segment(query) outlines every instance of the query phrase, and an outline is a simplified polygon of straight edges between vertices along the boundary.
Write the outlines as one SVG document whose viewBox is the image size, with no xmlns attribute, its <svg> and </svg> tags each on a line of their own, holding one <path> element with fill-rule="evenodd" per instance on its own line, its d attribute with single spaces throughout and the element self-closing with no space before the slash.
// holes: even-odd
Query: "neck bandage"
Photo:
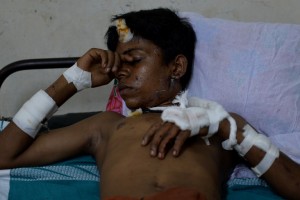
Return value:
<svg viewBox="0 0 300 200">
<path fill-rule="evenodd" d="M 45 120 L 47 120 L 57 111 L 58 107 L 57 107 L 55 102 L 45 91 L 41 90 L 40 90 L 26 102 L 25 102 L 21 108 L 16 114 L 13 119 L 13 121 L 17 126 L 31 137 L 34 138 L 37 134 L 39 130 L 42 125 L 41 123 Z"/>
<path fill-rule="evenodd" d="M 279 151 L 277 147 L 273 145 L 270 141 L 266 136 L 262 134 L 258 134 L 250 125 L 245 125 L 243 134 L 244 138 L 242 142 L 239 144 L 234 145 L 234 148 L 243 158 L 252 147 L 254 145 L 260 149 L 266 152 L 266 154 L 264 157 L 257 166 L 253 167 L 252 169 L 258 177 L 259 177 L 265 173 L 271 166 L 277 157 L 279 157 Z"/>
<path fill-rule="evenodd" d="M 83 70 L 77 66 L 77 61 L 73 66 L 67 69 L 63 74 L 68 83 L 73 83 L 77 90 L 78 91 L 80 91 L 87 88 L 91 88 L 92 84 L 91 75 L 91 73 Z"/>
</svg>

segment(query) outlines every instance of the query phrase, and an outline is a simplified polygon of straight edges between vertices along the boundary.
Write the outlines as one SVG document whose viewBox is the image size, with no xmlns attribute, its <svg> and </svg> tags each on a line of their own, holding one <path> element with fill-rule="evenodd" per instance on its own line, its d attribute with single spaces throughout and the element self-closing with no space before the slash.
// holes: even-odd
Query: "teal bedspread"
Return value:
<svg viewBox="0 0 300 200">
<path fill-rule="evenodd" d="M 90 156 L 84 156 L 76 158 L 67 161 L 58 163 L 53 165 L 38 167 L 12 169 L 10 172 L 10 188 L 8 198 L 8 200 L 46 200 L 54 200 L 65 199 L 80 200 L 84 199 L 95 200 L 99 200 L 100 193 L 99 188 L 99 175 L 94 159 Z"/>
<path fill-rule="evenodd" d="M 64 199 L 81 200 L 100 200 L 100 193 L 99 184 L 101 180 L 95 161 L 91 156 L 82 156 L 50 165 L 38 167 L 20 168 L 8 170 L 0 170 L 0 200 L 60 200 Z M 226 200 L 277 200 L 282 198 L 275 194 L 262 179 L 254 178 L 244 178 L 246 179 L 235 178 L 227 182 L 227 189 Z M 1 129 L 5 126 L 0 126 L 0 135 L 1 133 Z M 0 125 L 4 125 L 2 122 Z"/>
</svg>

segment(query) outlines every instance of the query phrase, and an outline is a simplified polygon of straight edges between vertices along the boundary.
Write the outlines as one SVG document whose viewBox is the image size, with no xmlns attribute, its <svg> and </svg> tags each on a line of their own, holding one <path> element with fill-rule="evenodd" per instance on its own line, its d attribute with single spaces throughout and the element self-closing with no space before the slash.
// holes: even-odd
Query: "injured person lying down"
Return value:
<svg viewBox="0 0 300 200">
<path fill-rule="evenodd" d="M 194 30 L 187 19 L 179 17 L 177 13 L 168 9 L 160 9 L 145 10 L 114 16 L 106 35 L 108 50 L 94 48 L 86 52 L 72 67 L 68 69 L 52 84 L 47 89 L 39 91 L 23 105 L 0 136 L 0 169 L 45 165 L 83 154 L 89 154 L 94 157 L 101 175 L 101 199 L 220 199 L 224 197 L 224 186 L 233 168 L 240 157 L 247 161 L 256 175 L 266 180 L 277 193 L 288 199 L 300 199 L 300 167 L 276 148 L 264 135 L 258 133 L 243 117 L 225 110 L 219 103 L 187 96 L 186 89 L 192 73 L 196 38 Z M 41 123 L 50 118 L 57 108 L 78 92 L 86 88 L 104 86 L 114 79 L 118 80 L 118 89 L 128 108 L 132 110 L 131 116 L 127 117 L 114 112 L 102 112 L 71 126 L 50 131 L 43 134 L 38 134 Z"/>
</svg>

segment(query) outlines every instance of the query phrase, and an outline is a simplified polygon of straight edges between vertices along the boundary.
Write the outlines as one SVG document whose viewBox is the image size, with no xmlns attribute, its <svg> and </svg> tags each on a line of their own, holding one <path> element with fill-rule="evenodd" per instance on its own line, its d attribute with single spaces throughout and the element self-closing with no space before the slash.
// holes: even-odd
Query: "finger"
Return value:
<svg viewBox="0 0 300 200">
<path fill-rule="evenodd" d="M 110 51 L 107 51 L 107 63 L 105 67 L 105 71 L 107 72 L 111 71 L 112 68 L 114 64 L 115 55 L 114 52 Z"/>
<path fill-rule="evenodd" d="M 168 123 L 169 128 L 168 133 L 165 133 L 165 137 L 162 140 L 159 146 L 158 155 L 159 158 L 162 159 L 165 157 L 167 144 L 169 144 L 171 141 L 172 140 L 177 136 L 180 131 L 180 130 L 176 125 L 172 123 Z"/>
<path fill-rule="evenodd" d="M 92 57 L 92 61 L 95 63 L 96 62 L 100 64 L 102 68 L 105 68 L 108 62 L 108 51 L 100 49 L 92 48 L 94 49 L 91 49 L 88 55 L 91 57 Z"/>
<path fill-rule="evenodd" d="M 168 132 L 171 126 L 168 124 L 166 123 L 162 125 L 159 129 L 160 130 L 157 130 L 154 136 L 150 146 L 150 155 L 153 156 L 157 156 L 158 148 L 159 144 L 160 146 L 161 141 L 166 133 Z"/>
<path fill-rule="evenodd" d="M 172 152 L 173 156 L 178 156 L 180 154 L 182 147 L 185 142 L 189 137 L 191 133 L 190 132 L 189 130 L 184 130 L 186 131 L 181 131 L 177 136 L 173 147 L 173 151 Z"/>
<path fill-rule="evenodd" d="M 114 64 L 112 70 L 113 73 L 117 72 L 118 69 L 121 63 L 121 60 L 119 55 L 116 51 L 114 54 Z"/>
<path fill-rule="evenodd" d="M 162 124 L 160 123 L 155 123 L 151 125 L 149 129 L 148 129 L 146 133 L 143 137 L 141 145 L 144 146 L 148 145 L 149 143 L 152 139 L 157 130 L 161 127 Z"/>
<path fill-rule="evenodd" d="M 101 60 L 101 54 L 100 56 L 101 49 L 100 49 L 93 48 L 88 51 L 81 57 L 77 60 L 77 65 L 81 68 L 83 69 L 87 68 L 96 61 L 96 62 Z"/>
</svg>

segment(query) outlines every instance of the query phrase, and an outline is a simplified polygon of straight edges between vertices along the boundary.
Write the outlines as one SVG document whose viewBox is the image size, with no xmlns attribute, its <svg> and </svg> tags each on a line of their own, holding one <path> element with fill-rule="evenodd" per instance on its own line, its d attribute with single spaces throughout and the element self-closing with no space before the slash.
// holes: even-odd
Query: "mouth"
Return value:
<svg viewBox="0 0 300 200">
<path fill-rule="evenodd" d="M 128 94 L 133 88 L 129 86 L 126 85 L 126 84 L 119 82 L 118 87 L 120 95 L 122 95 L 123 96 Z"/>
</svg>

